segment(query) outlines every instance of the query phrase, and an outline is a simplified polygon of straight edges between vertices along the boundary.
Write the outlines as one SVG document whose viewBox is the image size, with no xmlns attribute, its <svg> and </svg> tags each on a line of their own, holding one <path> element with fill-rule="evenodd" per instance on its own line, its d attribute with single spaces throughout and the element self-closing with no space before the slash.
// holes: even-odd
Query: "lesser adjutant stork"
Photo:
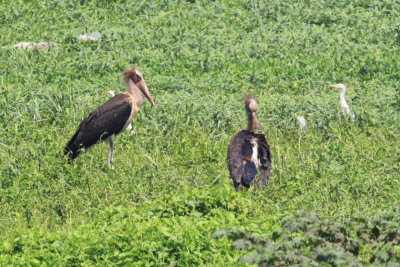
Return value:
<svg viewBox="0 0 400 267">
<path fill-rule="evenodd" d="M 113 141 L 115 137 L 129 126 L 133 118 L 140 108 L 143 102 L 142 92 L 146 96 L 153 106 L 155 105 L 151 95 L 145 82 L 142 75 L 136 67 L 132 68 L 127 68 L 123 74 L 124 79 L 128 89 L 128 93 L 120 93 L 111 98 L 102 105 L 90 113 L 79 125 L 75 133 L 67 144 L 64 150 L 66 155 L 68 154 L 70 160 L 75 159 L 80 153 L 82 149 L 87 149 L 93 145 L 100 141 L 109 141 L 108 167 L 112 167 L 111 163 L 113 160 Z"/>
<path fill-rule="evenodd" d="M 257 134 L 258 124 L 256 117 L 256 112 L 258 108 L 258 103 L 256 99 L 250 96 L 247 96 L 244 101 L 245 109 L 247 114 L 248 122 L 247 128 L 238 131 L 230 142 L 228 149 L 228 164 L 231 177 L 236 191 L 243 190 L 243 186 L 248 187 L 255 182 L 255 178 L 259 175 L 259 179 L 257 182 L 258 187 L 263 188 L 267 187 L 271 166 L 271 154 L 270 149 L 264 134 Z"/>
</svg>

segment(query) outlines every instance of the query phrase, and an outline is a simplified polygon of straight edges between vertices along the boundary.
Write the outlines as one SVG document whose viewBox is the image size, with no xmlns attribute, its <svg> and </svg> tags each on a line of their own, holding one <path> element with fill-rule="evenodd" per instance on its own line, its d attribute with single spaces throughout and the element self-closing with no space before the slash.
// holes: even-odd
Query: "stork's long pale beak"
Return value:
<svg viewBox="0 0 400 267">
<path fill-rule="evenodd" d="M 337 85 L 329 85 L 327 86 L 337 88 Z"/>
<path fill-rule="evenodd" d="M 142 81 L 138 84 L 139 86 L 139 88 L 143 93 L 152 105 L 155 106 L 155 104 L 150 93 L 148 88 L 146 84 L 142 78 Z"/>
</svg>

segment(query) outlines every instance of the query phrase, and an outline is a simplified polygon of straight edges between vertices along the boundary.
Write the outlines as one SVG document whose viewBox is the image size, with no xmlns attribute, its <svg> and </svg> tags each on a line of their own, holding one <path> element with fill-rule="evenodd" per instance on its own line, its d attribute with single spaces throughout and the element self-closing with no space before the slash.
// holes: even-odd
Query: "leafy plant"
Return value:
<svg viewBox="0 0 400 267">
<path fill-rule="evenodd" d="M 272 233 L 272 239 L 260 237 L 238 228 L 231 228 L 220 230 L 210 236 L 216 238 L 226 237 L 233 241 L 231 246 L 232 250 L 256 250 L 252 254 L 242 258 L 241 262 L 255 263 L 261 266 L 285 266 L 297 264 L 305 264 L 315 266 L 322 264 L 327 264 L 331 266 L 360 266 L 371 263 L 378 266 L 386 265 L 394 267 L 400 259 L 399 251 L 394 251 L 394 246 L 399 246 L 399 213 L 395 211 L 390 215 L 386 214 L 375 218 L 370 218 L 363 216 L 355 217 L 342 224 L 336 220 L 321 220 L 316 214 L 303 211 L 299 211 L 281 220 L 282 228 Z M 360 257 L 360 249 L 364 249 L 363 254 L 368 254 L 369 260 Z M 357 233 L 356 237 L 352 237 L 353 231 Z"/>
</svg>

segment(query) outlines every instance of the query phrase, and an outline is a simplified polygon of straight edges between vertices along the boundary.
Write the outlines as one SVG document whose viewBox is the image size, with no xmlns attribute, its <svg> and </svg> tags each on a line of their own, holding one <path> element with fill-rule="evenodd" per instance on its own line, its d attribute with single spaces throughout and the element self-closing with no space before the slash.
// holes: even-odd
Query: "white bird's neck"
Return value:
<svg viewBox="0 0 400 267">
<path fill-rule="evenodd" d="M 143 98 L 142 93 L 138 87 L 136 85 L 130 78 L 127 83 L 128 90 L 130 94 L 132 94 L 136 101 L 136 104 L 139 106 L 141 106 L 143 102 Z"/>
<path fill-rule="evenodd" d="M 339 96 L 340 102 L 341 107 L 346 108 L 348 108 L 347 101 L 346 103 L 345 96 L 345 92 L 341 92 Z"/>
</svg>

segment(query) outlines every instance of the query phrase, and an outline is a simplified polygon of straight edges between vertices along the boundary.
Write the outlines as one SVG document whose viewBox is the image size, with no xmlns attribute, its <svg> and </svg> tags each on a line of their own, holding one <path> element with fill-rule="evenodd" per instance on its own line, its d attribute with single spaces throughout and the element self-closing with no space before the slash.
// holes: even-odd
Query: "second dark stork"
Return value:
<svg viewBox="0 0 400 267">
<path fill-rule="evenodd" d="M 100 141 L 105 141 L 109 142 L 108 167 L 113 168 L 111 164 L 113 160 L 113 141 L 116 136 L 127 128 L 131 123 L 135 115 L 139 110 L 143 102 L 142 92 L 154 107 L 155 104 L 142 75 L 136 67 L 132 68 L 127 68 L 123 74 L 124 79 L 128 89 L 127 93 L 120 93 L 111 98 L 102 105 L 89 114 L 79 125 L 75 133 L 65 147 L 64 152 L 72 160 L 76 158 L 83 149 L 87 149 L 93 145 Z"/>
<path fill-rule="evenodd" d="M 246 129 L 239 130 L 232 139 L 228 148 L 228 155 L 227 155 L 230 174 L 236 191 L 243 190 L 243 186 L 249 188 L 251 184 L 256 182 L 256 177 L 259 176 L 258 180 L 256 185 L 261 188 L 265 188 L 267 186 L 271 168 L 271 154 L 270 149 L 264 134 L 257 134 L 258 124 L 256 117 L 256 112 L 258 108 L 258 103 L 256 99 L 250 96 L 246 96 L 244 103 L 248 120 L 248 124 Z"/>
</svg>

